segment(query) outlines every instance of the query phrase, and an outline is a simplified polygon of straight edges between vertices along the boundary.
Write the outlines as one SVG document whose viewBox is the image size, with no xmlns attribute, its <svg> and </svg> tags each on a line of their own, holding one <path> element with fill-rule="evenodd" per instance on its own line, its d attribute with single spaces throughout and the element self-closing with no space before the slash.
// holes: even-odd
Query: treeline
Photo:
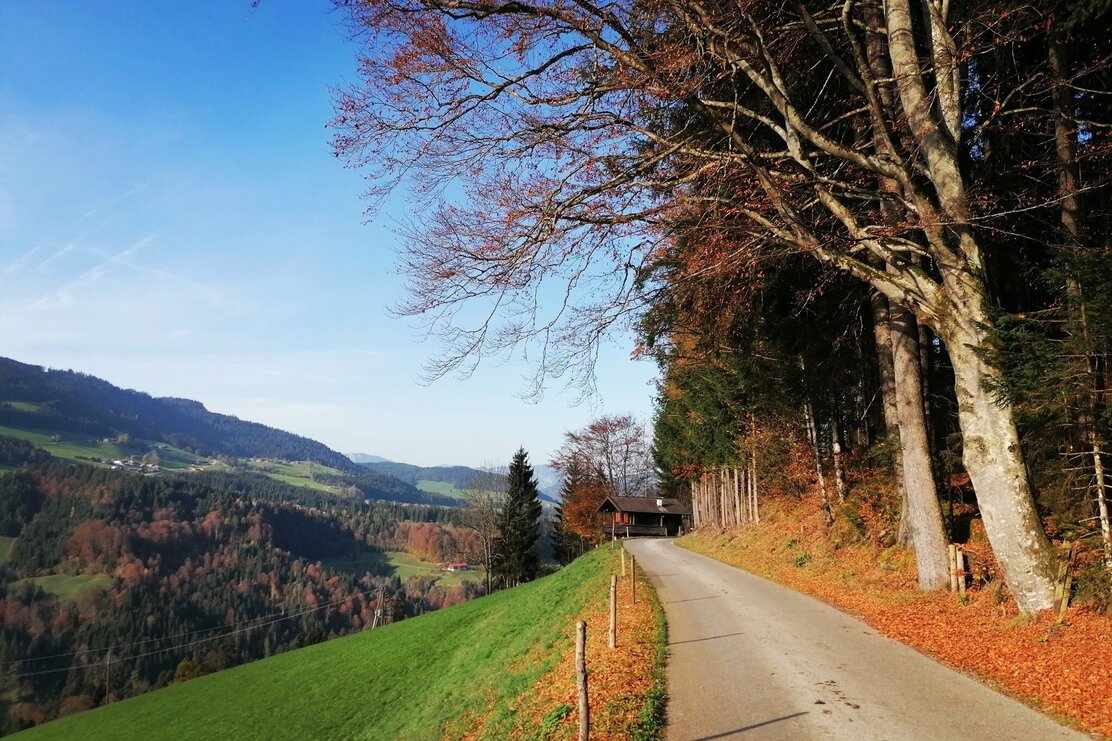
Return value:
<svg viewBox="0 0 1112 741">
<path fill-rule="evenodd" d="M 361 470 L 337 476 L 326 473 L 314 473 L 314 479 L 323 484 L 341 487 L 350 495 L 368 499 L 414 504 L 424 504 L 450 507 L 459 505 L 459 500 L 443 495 L 418 490 L 413 483 L 387 473 Z"/>
<path fill-rule="evenodd" d="M 353 501 L 260 478 L 214 474 L 144 477 L 96 467 L 55 462 L 26 467 L 0 477 L 0 534 L 15 538 L 0 576 L 0 731 L 9 732 L 173 682 L 370 627 L 374 623 L 402 619 L 479 595 L 480 585 L 435 586 L 436 576 L 399 580 L 381 552 L 402 549 L 432 560 L 465 560 L 478 549 L 470 532 L 451 524 L 460 512 L 442 508 Z M 36 580 L 51 576 L 68 576 L 76 586 L 65 597 L 49 593 Z"/>
<path fill-rule="evenodd" d="M 470 488 L 480 472 L 475 469 L 464 466 L 442 466 L 424 467 L 390 461 L 382 461 L 359 464 L 364 468 L 379 474 L 385 474 L 396 477 L 406 482 L 414 485 L 420 480 L 435 481 L 449 483 L 458 489 L 464 490 Z M 483 474 L 492 480 L 505 479 L 499 473 Z"/>
<path fill-rule="evenodd" d="M 48 461 L 52 457 L 48 452 L 28 441 L 22 439 L 4 435 L 0 435 L 0 466 L 17 466 L 27 463 L 39 463 Z"/>
<path fill-rule="evenodd" d="M 66 431 L 113 438 L 125 433 L 137 437 L 164 442 L 201 455 L 225 455 L 237 457 L 270 457 L 288 460 L 311 460 L 345 471 L 358 471 L 357 467 L 343 455 L 314 440 L 232 416 L 209 412 L 200 402 L 174 398 L 154 398 L 142 392 L 122 389 L 93 376 L 68 370 L 47 369 L 0 357 L 0 425 L 33 429 Z M 19 402 L 35 406 L 33 410 L 2 402 Z"/>
</svg>

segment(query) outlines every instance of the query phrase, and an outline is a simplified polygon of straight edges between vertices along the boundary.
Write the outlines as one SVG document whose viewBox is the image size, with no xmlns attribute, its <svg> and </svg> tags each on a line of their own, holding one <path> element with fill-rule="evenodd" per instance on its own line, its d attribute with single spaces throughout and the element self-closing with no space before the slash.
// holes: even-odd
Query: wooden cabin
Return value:
<svg viewBox="0 0 1112 741">
<path fill-rule="evenodd" d="M 672 498 L 615 496 L 610 496 L 605 499 L 598 511 L 610 517 L 604 519 L 603 529 L 611 535 L 625 537 L 640 535 L 675 536 L 683 530 L 689 529 L 692 512 L 691 508 Z"/>
</svg>

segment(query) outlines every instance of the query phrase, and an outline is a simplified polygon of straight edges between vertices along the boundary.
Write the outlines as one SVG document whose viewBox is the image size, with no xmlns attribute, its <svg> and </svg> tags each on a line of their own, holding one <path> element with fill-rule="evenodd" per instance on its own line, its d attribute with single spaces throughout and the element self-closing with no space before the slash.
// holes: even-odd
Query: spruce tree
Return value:
<svg viewBox="0 0 1112 741">
<path fill-rule="evenodd" d="M 536 545 L 540 532 L 540 519 L 542 511 L 537 484 L 532 467 L 528 463 L 526 451 L 521 447 L 514 455 L 508 471 L 506 497 L 499 515 L 499 537 L 494 550 L 494 570 L 497 577 L 504 586 L 510 587 L 535 579 L 539 569 Z"/>
</svg>

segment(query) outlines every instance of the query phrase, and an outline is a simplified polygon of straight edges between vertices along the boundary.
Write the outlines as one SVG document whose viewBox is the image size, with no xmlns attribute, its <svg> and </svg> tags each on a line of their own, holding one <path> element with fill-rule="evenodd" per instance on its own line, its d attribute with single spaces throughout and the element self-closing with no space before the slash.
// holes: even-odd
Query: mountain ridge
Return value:
<svg viewBox="0 0 1112 741">
<path fill-rule="evenodd" d="M 202 402 L 178 397 L 155 397 L 141 391 L 125 389 L 92 375 L 72 370 L 52 369 L 20 362 L 10 358 L 0 358 L 0 424 L 15 427 L 58 430 L 110 437 L 132 435 L 170 444 L 199 454 L 244 457 L 270 457 L 288 460 L 309 460 L 352 473 L 358 473 L 363 469 L 344 455 L 311 438 L 230 415 L 209 411 Z"/>
</svg>

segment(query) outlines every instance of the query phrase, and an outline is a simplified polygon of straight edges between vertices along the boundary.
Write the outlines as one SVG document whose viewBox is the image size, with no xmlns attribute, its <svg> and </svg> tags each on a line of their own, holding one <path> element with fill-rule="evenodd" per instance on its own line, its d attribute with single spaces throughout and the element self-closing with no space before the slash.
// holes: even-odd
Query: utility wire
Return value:
<svg viewBox="0 0 1112 741">
<path fill-rule="evenodd" d="M 314 607 L 270 619 L 270 616 L 242 621 L 221 627 L 229 627 L 257 620 L 267 620 L 256 625 L 240 628 L 215 636 L 211 636 L 168 647 L 122 657 L 111 661 L 112 664 L 182 649 L 232 636 L 292 619 L 341 603 L 354 596 L 365 596 L 379 589 L 379 586 L 363 591 L 350 594 L 340 599 Z M 100 662 L 81 665 L 72 664 L 68 667 L 23 673 L 7 677 L 11 679 L 18 679 L 99 667 Z M 204 631 L 195 631 L 191 633 L 187 633 L 124 644 L 122 648 L 199 633 Z M 121 646 L 99 649 L 25 660 L 31 661 L 90 653 L 94 651 L 116 651 Z M 222 629 L 213 628 L 208 631 Z"/>
</svg>

